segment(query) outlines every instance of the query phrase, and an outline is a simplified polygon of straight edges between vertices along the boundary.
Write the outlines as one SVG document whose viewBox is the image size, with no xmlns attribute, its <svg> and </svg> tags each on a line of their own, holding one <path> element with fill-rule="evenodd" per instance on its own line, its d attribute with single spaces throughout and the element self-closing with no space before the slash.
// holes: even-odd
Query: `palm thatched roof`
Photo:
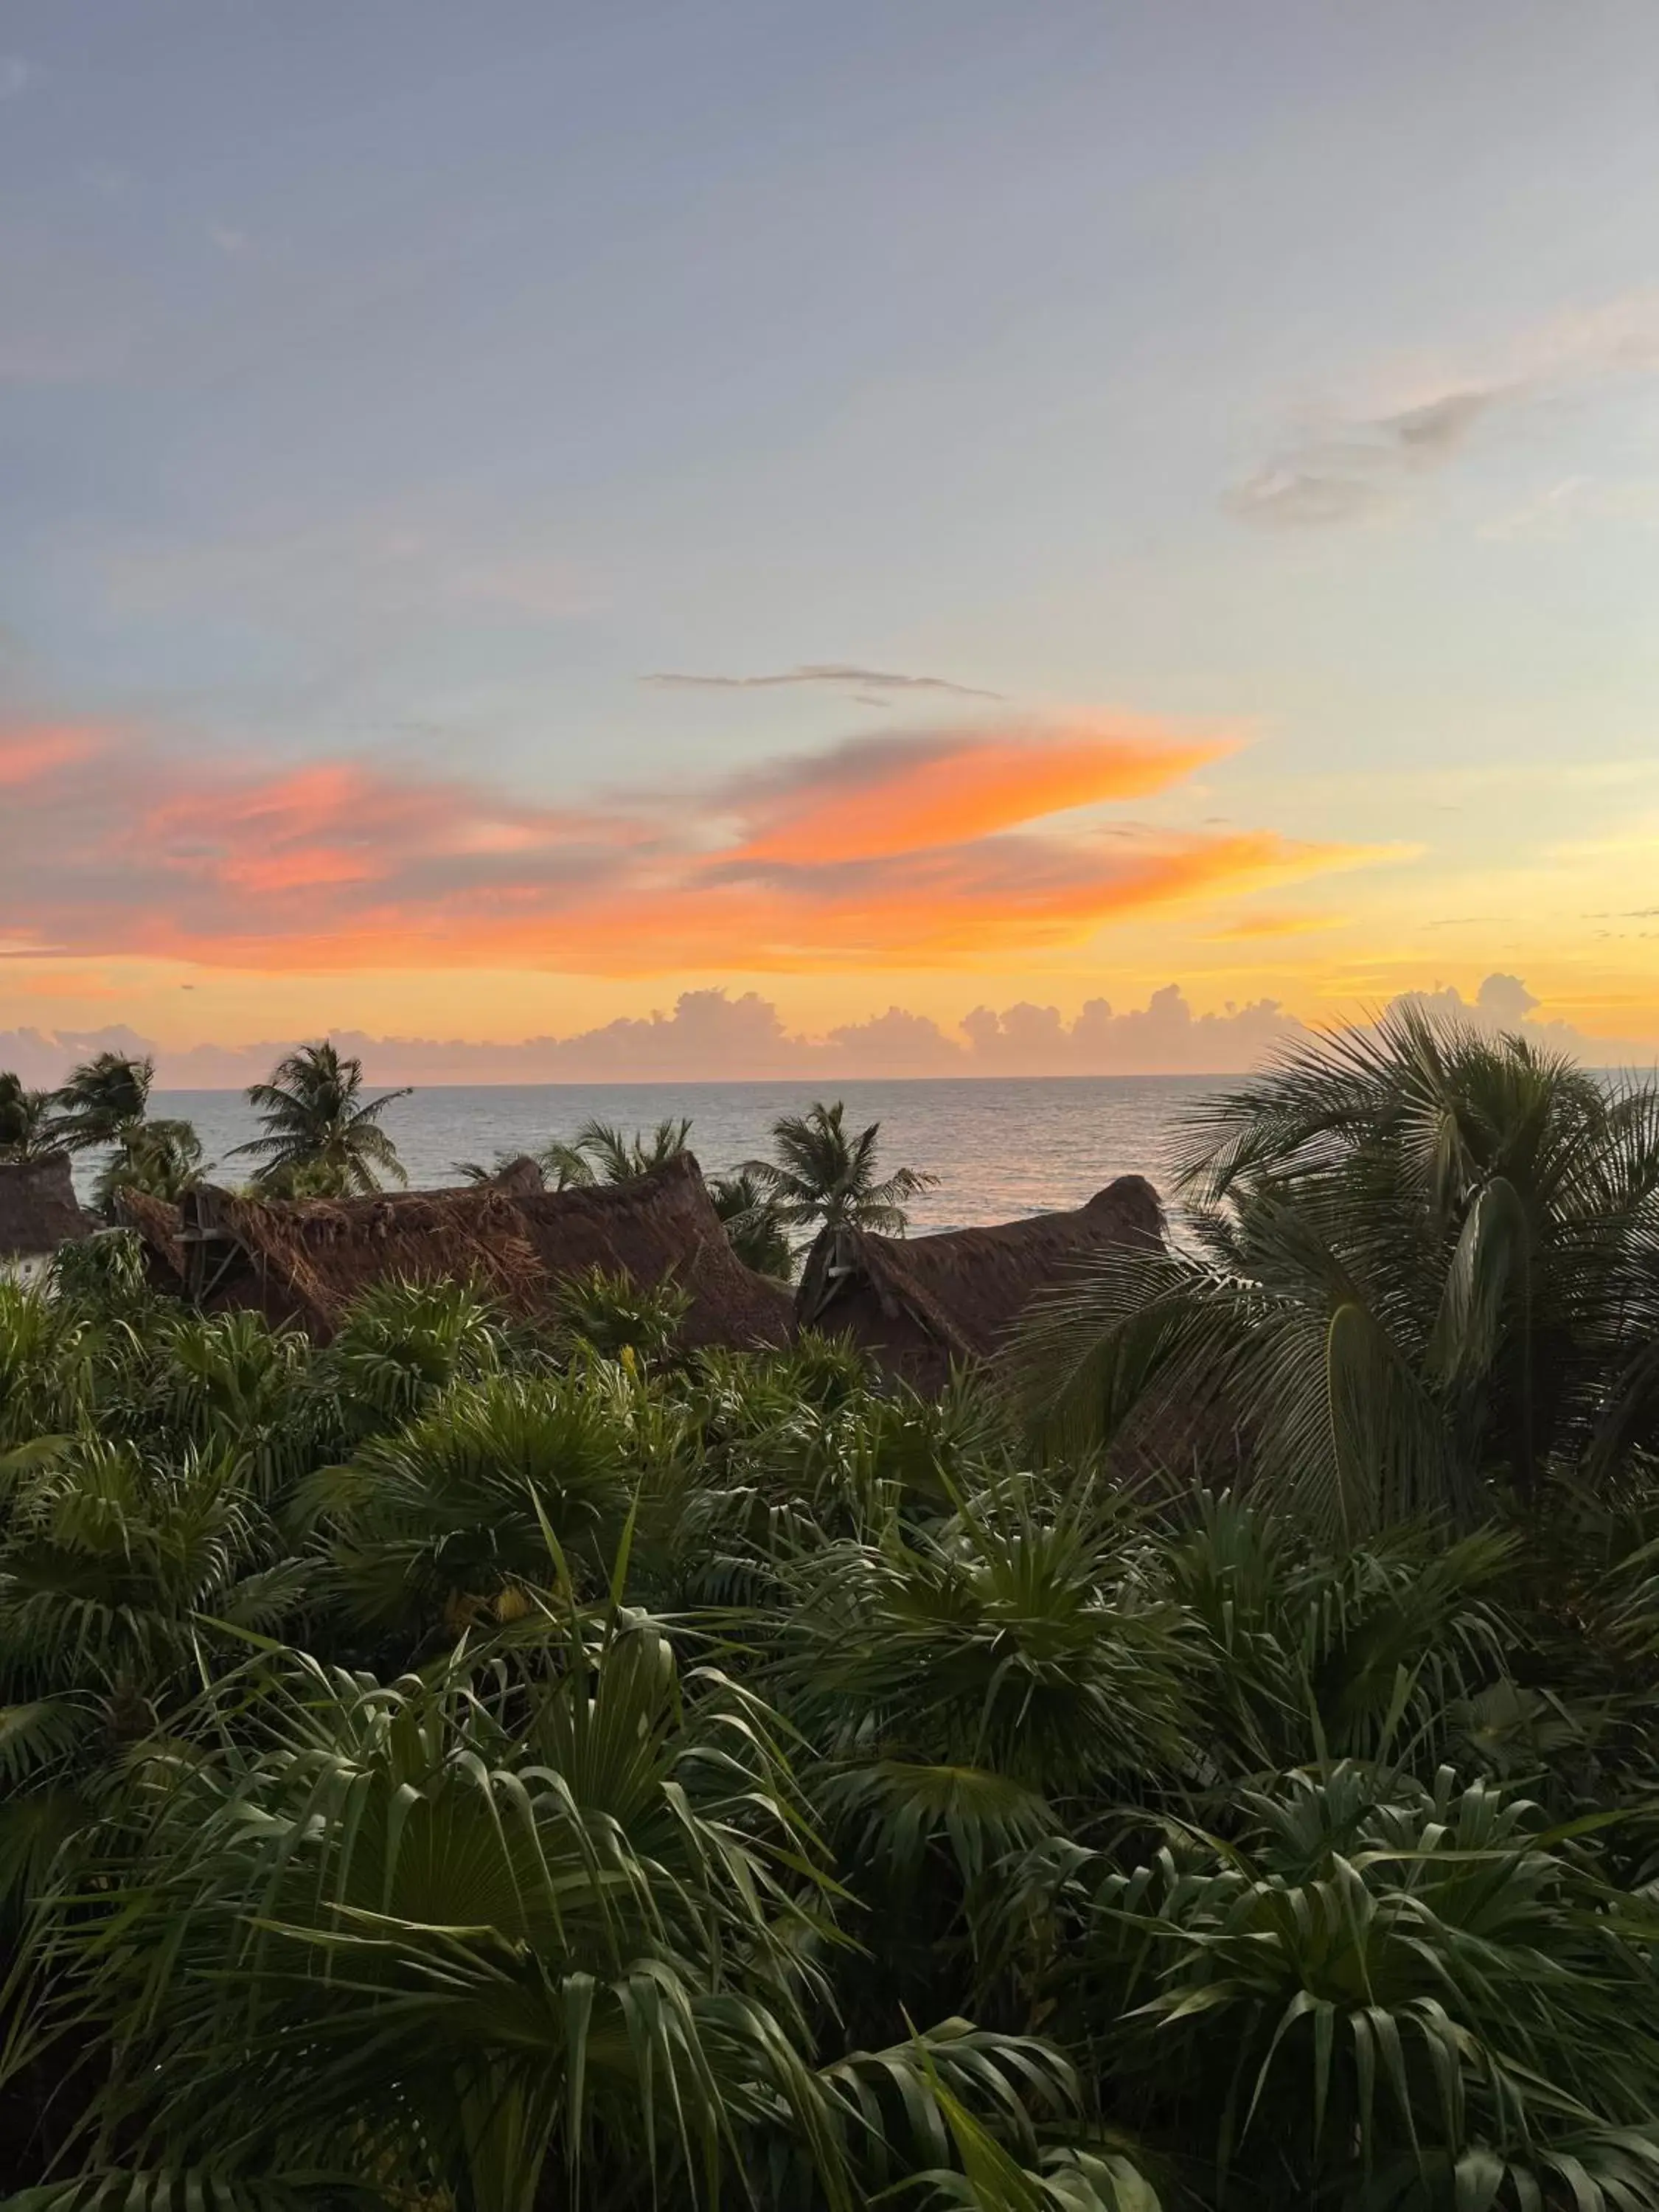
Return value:
<svg viewBox="0 0 1659 2212">
<path fill-rule="evenodd" d="M 180 1208 L 177 1204 L 130 1186 L 118 1188 L 114 1198 L 114 1212 L 118 1224 L 137 1232 L 144 1246 L 149 1276 L 154 1286 L 173 1295 L 184 1294 L 187 1269 Z"/>
<path fill-rule="evenodd" d="M 808 1255 L 796 1300 L 797 1324 L 853 1335 L 889 1370 L 926 1389 L 941 1387 L 953 1364 L 990 1358 L 1000 1350 L 1035 1293 L 1065 1280 L 1091 1252 L 1109 1245 L 1162 1243 L 1164 1216 L 1157 1191 L 1140 1176 L 1119 1177 L 1077 1210 L 1037 1215 L 1012 1223 L 896 1239 L 853 1228 L 825 1229 Z"/>
<path fill-rule="evenodd" d="M 358 1294 L 382 1279 L 470 1279 L 517 1315 L 546 1316 L 556 1304 L 560 1279 L 598 1265 L 652 1287 L 671 1275 L 692 1298 L 683 1331 L 687 1344 L 743 1346 L 784 1340 L 792 1321 L 788 1295 L 738 1261 L 709 1200 L 696 1162 L 688 1156 L 626 1185 L 554 1193 L 532 1187 L 525 1176 L 455 1188 L 334 1200 L 265 1200 L 204 1186 L 186 1193 L 182 1209 L 129 1206 L 128 1218 L 145 1240 L 159 1281 L 176 1269 L 187 1295 L 210 1311 L 251 1306 L 326 1340 Z"/>
<path fill-rule="evenodd" d="M 543 1171 L 538 1162 L 529 1155 L 520 1154 L 506 1160 L 487 1180 L 494 1188 L 514 1194 L 539 1194 L 544 1188 Z"/>
<path fill-rule="evenodd" d="M 59 1152 L 33 1162 L 0 1163 L 0 1263 L 40 1258 L 52 1255 L 63 1243 L 86 1235 L 96 1224 L 82 1211 L 75 1195 L 69 1158 Z"/>
<path fill-rule="evenodd" d="M 671 1275 L 692 1300 L 682 1331 L 688 1344 L 747 1346 L 786 1342 L 793 1330 L 792 1299 L 787 1289 L 745 1266 L 733 1252 L 724 1224 L 714 1212 L 698 1163 L 684 1152 L 659 1169 L 621 1185 L 513 1194 L 532 1249 L 550 1279 L 598 1266 L 627 1273 L 638 1284 L 653 1285 Z"/>
</svg>

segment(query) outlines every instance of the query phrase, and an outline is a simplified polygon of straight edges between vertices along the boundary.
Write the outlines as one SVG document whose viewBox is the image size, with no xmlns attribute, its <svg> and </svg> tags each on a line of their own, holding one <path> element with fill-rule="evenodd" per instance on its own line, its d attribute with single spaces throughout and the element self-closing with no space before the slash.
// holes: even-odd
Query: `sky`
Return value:
<svg viewBox="0 0 1659 2212">
<path fill-rule="evenodd" d="M 1412 992 L 1530 1028 L 1603 1061 L 1659 1054 L 1659 17 L 1650 0 L 1405 0 L 1386 10 L 1297 0 L 642 5 L 432 0 L 3 0 L 0 70 L 0 1059 L 44 1069 L 94 1037 L 137 1037 L 204 1079 L 234 1080 L 273 1043 L 333 1031 L 400 1074 L 760 1073 L 825 1054 L 872 1073 L 1243 1066 L 1286 1026 L 1349 1019 Z"/>
</svg>

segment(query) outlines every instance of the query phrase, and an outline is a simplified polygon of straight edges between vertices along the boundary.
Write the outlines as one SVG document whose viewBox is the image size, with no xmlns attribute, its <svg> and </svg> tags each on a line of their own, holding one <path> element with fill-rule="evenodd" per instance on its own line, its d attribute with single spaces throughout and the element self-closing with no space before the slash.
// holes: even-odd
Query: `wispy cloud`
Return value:
<svg viewBox="0 0 1659 2212">
<path fill-rule="evenodd" d="M 1303 529 L 1365 520 L 1396 510 L 1421 483 L 1455 460 L 1492 421 L 1535 403 L 1585 391 L 1616 377 L 1659 371 L 1659 296 L 1643 292 L 1564 315 L 1521 334 L 1475 364 L 1433 366 L 1392 374 L 1395 395 L 1381 402 L 1309 411 L 1288 427 L 1261 465 L 1225 491 L 1223 502 L 1241 520 L 1266 528 Z"/>
<path fill-rule="evenodd" d="M 871 669 L 851 664 L 807 664 L 783 672 L 745 675 L 709 674 L 679 672 L 657 672 L 641 677 L 641 683 L 657 688 L 735 691 L 817 686 L 884 695 L 919 692 L 992 701 L 1002 698 L 1000 693 L 939 677 Z"/>
<path fill-rule="evenodd" d="M 1330 931 L 1343 927 L 1346 917 L 1334 914 L 1304 911 L 1273 910 L 1245 914 L 1205 933 L 1205 941 L 1215 943 L 1246 942 L 1300 936 Z"/>
<path fill-rule="evenodd" d="M 1497 540 L 1539 541 L 1566 539 L 1589 524 L 1621 523 L 1648 530 L 1659 523 L 1659 481 L 1650 477 L 1608 481 L 1578 473 L 1556 481 L 1506 514 L 1500 515 L 1483 527 L 1482 536 Z"/>
<path fill-rule="evenodd" d="M 251 755 L 188 756 L 139 731 L 0 726 L 0 781 L 12 788 L 0 816 L 0 938 L 64 945 L 77 954 L 137 952 L 266 971 L 496 965 L 622 974 L 972 965 L 990 956 L 1081 943 L 1113 919 L 1190 899 L 1259 891 L 1365 857 L 1357 848 L 1297 843 L 1264 830 L 1169 831 L 1107 811 L 1180 783 L 1228 740 L 1133 718 L 1101 715 L 1064 722 L 890 733 L 774 763 L 738 781 L 617 792 L 580 805 L 544 805 L 466 776 L 444 778 L 340 757 L 275 770 Z"/>
<path fill-rule="evenodd" d="M 228 258 L 236 258 L 247 255 L 252 243 L 249 234 L 244 229 L 220 222 L 210 222 L 206 227 L 206 234 L 209 240 L 218 251 Z"/>
<path fill-rule="evenodd" d="M 15 53 L 0 54 L 0 100 L 10 100 L 19 96 L 38 80 L 40 73 L 37 67 L 21 56 Z"/>
<path fill-rule="evenodd" d="M 1243 520 L 1270 527 L 1301 528 L 1362 520 L 1390 509 L 1410 479 L 1443 466 L 1466 445 L 1477 423 L 1508 396 L 1500 388 L 1450 391 L 1429 402 L 1371 418 L 1308 428 L 1287 441 L 1267 464 L 1227 491 L 1226 504 Z"/>
</svg>

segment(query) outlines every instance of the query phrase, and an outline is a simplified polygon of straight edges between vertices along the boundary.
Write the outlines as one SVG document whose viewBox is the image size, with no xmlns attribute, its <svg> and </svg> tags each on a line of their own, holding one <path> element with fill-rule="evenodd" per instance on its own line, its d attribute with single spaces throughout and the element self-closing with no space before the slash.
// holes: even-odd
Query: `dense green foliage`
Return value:
<svg viewBox="0 0 1659 2212">
<path fill-rule="evenodd" d="M 785 1224 L 777 1205 L 766 1196 L 752 1172 L 745 1168 L 708 1178 L 709 1196 L 718 1216 L 726 1226 L 728 1237 L 739 1258 L 755 1271 L 787 1282 L 793 1272 L 794 1255 Z"/>
<path fill-rule="evenodd" d="M 963 1377 L 937 1403 L 883 1387 L 848 1346 L 807 1339 L 786 1353 L 677 1355 L 672 1302 L 595 1274 L 544 1334 L 503 1318 L 460 1286 L 380 1288 L 322 1349 L 243 1315 L 206 1319 L 154 1297 L 119 1234 L 67 1249 L 48 1293 L 0 1285 L 0 1880 L 9 1954 L 0 2134 L 8 2184 L 31 2206 L 538 2207 L 967 2205 L 1060 2212 L 1264 2212 L 1325 2204 L 1350 2212 L 1625 2212 L 1659 2207 L 1659 1506 L 1642 1435 L 1575 1415 L 1530 1459 L 1483 1446 L 1465 1490 L 1348 1530 L 1279 1469 L 1243 1495 L 1175 1478 L 1129 1489 L 1085 1440 L 1078 1367 L 1053 1370 L 1042 1462 L 998 1379 Z M 1534 1252 L 1559 1233 L 1565 1198 L 1540 1195 Z M 1094 1384 L 1128 1395 L 1127 1370 L 1097 1358 Z"/>
<path fill-rule="evenodd" d="M 1518 1037 L 1494 1040 L 1405 1007 L 1376 1026 L 1293 1051 L 1266 1075 L 1200 1108 L 1188 1126 L 1182 1182 L 1193 1203 L 1182 1242 L 1162 1255 L 1123 1251 L 1051 1300 L 1029 1346 L 1034 1408 L 1068 1444 L 1109 1443 L 1126 1421 L 1151 1409 L 1224 1404 L 1247 1428 L 1256 1479 L 1336 1536 L 1379 1529 L 1415 1513 L 1478 1520 L 1493 1498 L 1537 1503 L 1564 1472 L 1605 1484 L 1637 1449 L 1659 1449 L 1659 1087 L 1613 1088 Z"/>
</svg>

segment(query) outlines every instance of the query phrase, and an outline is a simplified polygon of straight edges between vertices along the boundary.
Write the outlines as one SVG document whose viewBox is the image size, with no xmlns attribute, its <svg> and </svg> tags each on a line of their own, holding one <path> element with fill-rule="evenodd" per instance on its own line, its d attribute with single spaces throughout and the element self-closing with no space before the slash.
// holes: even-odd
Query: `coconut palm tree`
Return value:
<svg viewBox="0 0 1659 2212">
<path fill-rule="evenodd" d="M 380 1116 L 394 1100 L 411 1095 L 406 1087 L 372 1098 L 362 1097 L 362 1063 L 356 1057 L 342 1058 L 330 1042 L 299 1047 L 279 1062 L 270 1081 L 250 1086 L 246 1095 L 264 1124 L 262 1135 L 234 1149 L 238 1154 L 259 1159 L 255 1183 L 270 1194 L 368 1195 L 382 1188 L 382 1177 L 403 1186 L 408 1178 L 392 1139 L 380 1125 Z"/>
<path fill-rule="evenodd" d="M 203 1148 L 193 1126 L 185 1119 L 148 1115 L 154 1077 L 154 1060 L 106 1051 L 75 1069 L 51 1099 L 52 1115 L 43 1121 L 23 1097 L 21 1111 L 36 1114 L 36 1141 L 43 1150 L 108 1149 L 94 1184 L 94 1202 L 110 1218 L 120 1191 L 135 1190 L 174 1200 L 204 1170 Z M 6 1098 L 0 1092 L 0 1119 L 3 1119 Z"/>
<path fill-rule="evenodd" d="M 125 1131 L 100 1170 L 94 1186 L 94 1203 L 107 1218 L 114 1218 L 119 1194 L 133 1190 L 176 1203 L 185 1191 L 202 1179 L 207 1168 L 201 1140 L 192 1123 L 185 1119 L 160 1117 L 142 1121 Z"/>
<path fill-rule="evenodd" d="M 751 1176 L 781 1221 L 792 1226 L 860 1227 L 888 1235 L 903 1235 L 908 1224 L 902 1202 L 936 1185 L 937 1176 L 904 1167 L 878 1181 L 876 1174 L 879 1121 L 854 1134 L 845 1127 L 843 1102 L 830 1104 L 816 1101 L 805 1115 L 782 1115 L 773 1124 L 772 1135 L 779 1159 L 745 1161 L 742 1171 Z"/>
<path fill-rule="evenodd" d="M 25 1164 L 40 1160 L 64 1148 L 52 1127 L 52 1093 L 25 1087 L 17 1073 L 0 1070 L 0 1161 Z"/>
<path fill-rule="evenodd" d="M 1170 1251 L 1103 1254 L 1085 1279 L 1043 1301 L 1028 1324 L 1019 1362 L 1030 1409 L 1051 1439 L 1109 1443 L 1134 1416 L 1146 1425 L 1209 1403 L 1244 1425 L 1256 1479 L 1295 1498 L 1330 1534 L 1381 1528 L 1415 1512 L 1478 1519 L 1497 1493 L 1533 1502 L 1549 1472 L 1577 1462 L 1600 1475 L 1659 1436 L 1659 1087 L 1611 1088 L 1526 1040 L 1443 1023 L 1408 1006 L 1374 1026 L 1292 1048 L 1266 1074 L 1196 1109 L 1186 1129 L 1178 1180 L 1193 1202 L 1184 1240 Z"/>
<path fill-rule="evenodd" d="M 751 1170 L 741 1168 L 728 1174 L 708 1178 L 708 1190 L 715 1212 L 726 1227 L 727 1237 L 739 1259 L 754 1270 L 787 1282 L 793 1273 L 793 1255 L 787 1232 L 776 1202 L 763 1192 Z"/>
<path fill-rule="evenodd" d="M 600 1182 L 614 1185 L 629 1182 L 670 1164 L 690 1151 L 690 1119 L 665 1117 L 648 1136 L 637 1130 L 630 1133 L 595 1116 L 585 1122 L 572 1140 L 554 1140 L 539 1157 L 544 1170 L 560 1188 Z"/>
<path fill-rule="evenodd" d="M 77 1151 L 118 1143 L 144 1121 L 155 1073 L 153 1059 L 131 1057 L 109 1049 L 76 1068 L 53 1095 L 56 1141 L 64 1149 Z"/>
</svg>

